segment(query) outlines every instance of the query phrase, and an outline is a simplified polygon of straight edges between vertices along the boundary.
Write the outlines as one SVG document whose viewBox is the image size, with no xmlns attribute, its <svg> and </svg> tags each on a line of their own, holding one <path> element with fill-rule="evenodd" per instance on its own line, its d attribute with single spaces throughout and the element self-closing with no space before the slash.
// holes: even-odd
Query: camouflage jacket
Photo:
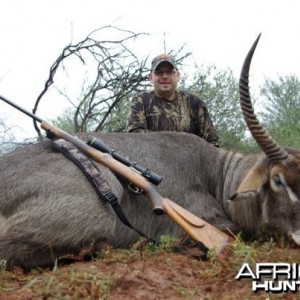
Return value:
<svg viewBox="0 0 300 300">
<path fill-rule="evenodd" d="M 171 101 L 158 97 L 153 90 L 150 92 L 142 92 L 132 99 L 132 102 L 128 116 L 127 129 L 128 132 L 166 131 L 175 131 L 192 133 L 197 135 L 209 142 L 217 146 L 218 146 L 219 137 L 214 127 L 205 103 L 200 99 L 197 95 L 183 91 L 177 91 L 175 99 Z"/>
</svg>

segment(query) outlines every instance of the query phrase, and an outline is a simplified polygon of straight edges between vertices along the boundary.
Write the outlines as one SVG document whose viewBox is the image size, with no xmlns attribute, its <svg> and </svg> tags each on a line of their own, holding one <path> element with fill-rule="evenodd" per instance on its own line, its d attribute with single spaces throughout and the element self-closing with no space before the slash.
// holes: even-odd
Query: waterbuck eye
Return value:
<svg viewBox="0 0 300 300">
<path fill-rule="evenodd" d="M 273 180 L 276 185 L 276 186 L 280 186 L 284 184 L 282 182 L 279 175 L 275 175 L 273 178 Z"/>
</svg>

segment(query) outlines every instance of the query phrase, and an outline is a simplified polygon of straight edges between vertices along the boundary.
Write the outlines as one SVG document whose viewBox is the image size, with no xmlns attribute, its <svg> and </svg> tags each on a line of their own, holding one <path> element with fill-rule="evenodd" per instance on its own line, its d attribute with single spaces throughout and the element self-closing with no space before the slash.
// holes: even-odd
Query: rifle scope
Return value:
<svg viewBox="0 0 300 300">
<path fill-rule="evenodd" d="M 105 153 L 109 153 L 115 159 L 127 166 L 132 167 L 136 170 L 141 173 L 141 175 L 151 182 L 157 186 L 161 182 L 163 178 L 159 175 L 147 168 L 145 168 L 139 165 L 128 157 L 125 157 L 111 149 L 104 143 L 100 140 L 96 138 L 90 138 L 87 143 L 88 145 L 93 147 L 96 149 Z"/>
</svg>

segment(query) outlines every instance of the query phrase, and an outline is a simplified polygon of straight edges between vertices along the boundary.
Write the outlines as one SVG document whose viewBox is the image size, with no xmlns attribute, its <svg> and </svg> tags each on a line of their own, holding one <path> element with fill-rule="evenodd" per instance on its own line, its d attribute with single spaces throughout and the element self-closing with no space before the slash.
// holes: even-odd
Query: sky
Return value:
<svg viewBox="0 0 300 300">
<path fill-rule="evenodd" d="M 43 88 L 51 66 L 66 45 L 79 42 L 95 29 L 110 25 L 138 33 L 142 32 L 149 33 L 147 40 L 136 41 L 132 48 L 142 57 L 152 57 L 164 52 L 164 36 L 168 52 L 185 44 L 185 50 L 192 52 L 192 57 L 198 65 L 213 64 L 220 68 L 230 68 L 234 75 L 238 79 L 243 61 L 250 47 L 260 32 L 262 35 L 251 66 L 250 75 L 250 86 L 255 90 L 262 84 L 265 78 L 275 79 L 279 76 L 294 74 L 300 77 L 300 0 L 199 0 L 171 1 L 113 0 L 107 1 L 91 0 L 1 0 L 0 36 L 1 40 L 0 57 L 0 94 L 31 111 L 37 97 Z M 16 136 L 34 137 L 35 133 L 31 119 L 0 101 L 0 117 L 10 126 L 16 126 Z M 50 120 L 62 112 L 62 103 L 54 97 L 49 101 L 42 103 L 38 111 L 39 118 Z"/>
</svg>

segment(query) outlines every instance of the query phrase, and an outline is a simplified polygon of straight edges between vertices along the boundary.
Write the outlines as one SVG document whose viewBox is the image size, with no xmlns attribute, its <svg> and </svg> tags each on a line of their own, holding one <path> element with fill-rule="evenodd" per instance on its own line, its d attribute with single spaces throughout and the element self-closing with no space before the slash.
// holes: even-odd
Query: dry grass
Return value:
<svg viewBox="0 0 300 300">
<path fill-rule="evenodd" d="M 23 274 L 22 270 L 16 269 L 12 272 L 4 271 L 4 264 L 1 265 L 0 278 L 0 299 L 295 299 L 295 294 L 291 293 L 282 294 L 253 293 L 251 289 L 251 282 L 246 280 L 236 281 L 235 277 L 244 262 L 254 265 L 258 262 L 279 262 L 294 263 L 300 261 L 300 254 L 298 249 L 284 241 L 252 242 L 245 243 L 238 239 L 231 245 L 231 251 L 226 259 L 221 260 L 212 254 L 207 261 L 200 261 L 193 258 L 172 252 L 173 239 L 166 238 L 159 248 L 137 245 L 129 250 L 109 249 L 98 258 L 89 262 L 77 262 L 67 266 L 57 266 L 51 270 L 34 270 L 27 274 Z"/>
</svg>

